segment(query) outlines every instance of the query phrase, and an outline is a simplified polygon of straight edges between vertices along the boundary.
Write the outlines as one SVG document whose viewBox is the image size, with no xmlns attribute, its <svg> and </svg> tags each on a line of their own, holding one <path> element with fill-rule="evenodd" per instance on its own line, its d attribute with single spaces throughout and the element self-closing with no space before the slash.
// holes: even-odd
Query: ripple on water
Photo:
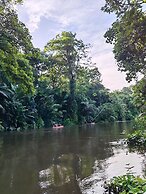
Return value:
<svg viewBox="0 0 146 194">
<path fill-rule="evenodd" d="M 113 149 L 114 155 L 107 159 L 108 160 L 97 161 L 96 160 L 93 168 L 94 170 L 93 174 L 88 177 L 84 178 L 83 180 L 79 181 L 79 185 L 83 194 L 103 194 L 104 192 L 104 187 L 103 189 L 104 182 L 108 179 L 110 179 L 115 176 L 119 176 L 127 173 L 131 173 L 135 175 L 141 175 L 142 177 L 143 173 L 142 164 L 145 163 L 145 157 L 136 153 L 129 153 L 126 147 L 124 146 L 121 147 L 118 143 L 115 147 L 115 144 L 115 142 L 113 142 L 114 147 Z"/>
</svg>

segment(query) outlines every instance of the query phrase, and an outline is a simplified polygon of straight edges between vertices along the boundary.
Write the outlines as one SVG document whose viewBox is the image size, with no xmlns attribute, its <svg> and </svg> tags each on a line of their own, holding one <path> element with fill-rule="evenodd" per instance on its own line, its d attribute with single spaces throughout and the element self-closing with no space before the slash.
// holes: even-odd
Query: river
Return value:
<svg viewBox="0 0 146 194">
<path fill-rule="evenodd" d="M 128 131 L 131 127 L 130 123 L 115 123 L 111 124 L 102 124 L 68 127 L 58 130 L 48 129 L 36 131 L 24 132 L 18 132 L 0 133 L 0 194 L 104 194 L 104 189 L 103 187 L 104 181 L 114 176 L 121 175 L 130 171 L 132 173 L 136 175 L 145 175 L 145 167 L 146 163 L 144 155 L 136 153 L 129 153 L 128 149 L 123 140 L 124 137 L 123 132 Z"/>
</svg>

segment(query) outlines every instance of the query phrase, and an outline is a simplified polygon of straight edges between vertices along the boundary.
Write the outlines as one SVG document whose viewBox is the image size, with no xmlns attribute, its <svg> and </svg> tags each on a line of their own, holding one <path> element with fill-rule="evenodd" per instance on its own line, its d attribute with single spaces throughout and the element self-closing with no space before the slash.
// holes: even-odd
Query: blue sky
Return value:
<svg viewBox="0 0 146 194">
<path fill-rule="evenodd" d="M 112 45 L 106 44 L 103 36 L 105 32 L 110 26 L 115 19 L 114 15 L 110 15 L 102 12 L 100 9 L 104 4 L 104 0 L 24 0 L 23 5 L 19 6 L 18 11 L 19 16 L 20 20 L 24 22 L 29 29 L 33 39 L 34 46 L 42 49 L 50 39 L 54 38 L 57 34 L 63 31 L 71 31 L 77 33 L 77 38 L 82 39 L 86 43 L 90 43 L 92 46 L 90 54 L 92 58 L 92 61 L 96 63 L 98 68 L 102 75 L 103 84 L 108 88 L 112 90 L 120 89 L 123 87 L 128 86 L 128 84 L 125 80 L 125 75 L 122 73 L 117 71 L 118 68 L 112 52 Z"/>
</svg>

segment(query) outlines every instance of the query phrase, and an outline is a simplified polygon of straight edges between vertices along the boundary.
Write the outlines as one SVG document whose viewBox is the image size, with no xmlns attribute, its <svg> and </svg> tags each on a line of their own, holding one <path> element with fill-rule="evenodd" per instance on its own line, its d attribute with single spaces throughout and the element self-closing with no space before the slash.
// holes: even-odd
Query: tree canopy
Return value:
<svg viewBox="0 0 146 194">
<path fill-rule="evenodd" d="M 28 30 L 24 24 L 20 21 L 19 22 L 18 16 L 11 3 L 10 5 L 10 1 L 3 1 L 1 2 L 0 23 L 0 73 L 1 77 L 0 81 L 4 81 L 10 82 L 14 84 L 19 84 L 25 92 L 34 92 L 33 82 L 34 80 L 31 66 L 26 58 L 25 54 L 28 53 L 32 52 L 33 48 L 32 42 L 31 41 L 31 37 Z M 16 3 L 17 1 L 13 2 Z"/>
<path fill-rule="evenodd" d="M 146 54 L 146 17 L 145 13 L 143 9 L 143 5 L 146 1 L 136 0 L 132 1 L 128 0 L 124 1 L 108 0 L 106 0 L 106 3 L 104 7 L 102 7 L 102 10 L 109 13 L 113 12 L 116 14 L 117 20 L 116 20 L 105 34 L 106 42 L 114 45 L 113 52 L 117 61 L 118 66 L 120 71 L 122 71 L 126 72 L 127 76 L 126 80 L 130 81 L 137 76 L 137 73 L 145 74 L 146 64 L 145 58 Z"/>
</svg>

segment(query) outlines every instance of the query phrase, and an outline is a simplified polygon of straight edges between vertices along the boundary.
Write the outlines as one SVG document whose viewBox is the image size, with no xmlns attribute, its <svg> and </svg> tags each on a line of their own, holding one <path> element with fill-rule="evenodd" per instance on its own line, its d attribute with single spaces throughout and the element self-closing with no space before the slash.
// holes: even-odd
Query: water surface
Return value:
<svg viewBox="0 0 146 194">
<path fill-rule="evenodd" d="M 121 123 L 115 123 L 113 124 L 102 124 L 94 125 L 76 126 L 69 128 L 65 128 L 61 130 L 52 130 L 52 129 L 28 132 L 21 132 L 5 133 L 0 135 L 0 193 L 5 194 L 82 194 L 87 194 L 94 193 L 103 194 L 104 190 L 102 186 L 105 180 L 113 177 L 114 176 L 121 175 L 130 171 L 136 175 L 144 175 L 145 171 L 145 158 L 143 155 L 136 153 L 129 153 L 127 148 L 123 140 L 124 136 L 122 131 L 126 131 L 131 128 L 131 124 Z"/>
</svg>

